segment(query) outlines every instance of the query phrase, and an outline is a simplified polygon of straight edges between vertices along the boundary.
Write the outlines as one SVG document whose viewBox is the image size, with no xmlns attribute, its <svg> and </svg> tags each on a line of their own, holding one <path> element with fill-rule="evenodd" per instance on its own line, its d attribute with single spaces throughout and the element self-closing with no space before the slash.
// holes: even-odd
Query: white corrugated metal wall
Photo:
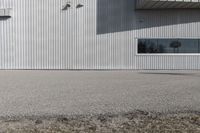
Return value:
<svg viewBox="0 0 200 133">
<path fill-rule="evenodd" d="M 4 0 L 0 0 L 0 8 L 12 8 L 11 18 L 0 18 L 0 69 L 200 69 L 200 55 L 137 55 L 136 50 L 137 42 L 137 38 L 200 38 L 200 10 L 164 10 L 160 11 L 156 10 L 148 11 L 134 11 L 134 0 Z M 72 7 L 67 10 L 62 10 L 63 4 L 69 1 L 71 1 Z M 75 8 L 78 3 L 85 5 L 80 8 Z"/>
</svg>

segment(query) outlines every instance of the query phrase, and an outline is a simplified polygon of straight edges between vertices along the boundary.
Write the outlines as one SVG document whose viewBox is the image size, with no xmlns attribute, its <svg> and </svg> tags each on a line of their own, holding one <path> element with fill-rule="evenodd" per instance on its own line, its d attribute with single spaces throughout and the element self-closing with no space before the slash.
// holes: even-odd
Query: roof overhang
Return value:
<svg viewBox="0 0 200 133">
<path fill-rule="evenodd" d="M 136 9 L 173 9 L 178 8 L 182 9 L 187 8 L 200 8 L 200 0 L 136 0 Z"/>
</svg>

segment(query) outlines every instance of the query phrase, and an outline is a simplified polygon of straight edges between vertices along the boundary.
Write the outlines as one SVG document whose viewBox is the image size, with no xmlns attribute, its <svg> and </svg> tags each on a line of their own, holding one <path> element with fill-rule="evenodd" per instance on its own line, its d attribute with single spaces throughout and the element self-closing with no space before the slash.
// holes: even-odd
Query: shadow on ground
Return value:
<svg viewBox="0 0 200 133">
<path fill-rule="evenodd" d="M 143 74 L 156 75 L 164 75 L 177 76 L 191 76 L 200 77 L 200 75 L 197 75 L 193 73 L 180 73 L 166 72 L 139 72 L 139 74 Z"/>
</svg>

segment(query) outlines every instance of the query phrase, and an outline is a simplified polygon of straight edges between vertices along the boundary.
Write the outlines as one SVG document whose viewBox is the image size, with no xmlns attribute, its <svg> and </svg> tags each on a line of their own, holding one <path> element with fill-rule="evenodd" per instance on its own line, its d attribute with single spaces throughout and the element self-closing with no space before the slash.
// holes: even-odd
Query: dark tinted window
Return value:
<svg viewBox="0 0 200 133">
<path fill-rule="evenodd" d="M 139 39 L 138 42 L 138 52 L 139 54 L 152 53 L 200 53 L 200 40 L 196 39 Z"/>
</svg>

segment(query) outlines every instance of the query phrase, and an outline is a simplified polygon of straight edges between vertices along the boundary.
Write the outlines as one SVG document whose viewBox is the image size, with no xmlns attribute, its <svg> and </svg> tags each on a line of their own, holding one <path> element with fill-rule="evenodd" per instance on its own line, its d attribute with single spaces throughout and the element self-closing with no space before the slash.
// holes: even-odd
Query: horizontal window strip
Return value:
<svg viewBox="0 0 200 133">
<path fill-rule="evenodd" d="M 185 54 L 200 53 L 200 39 L 138 39 L 138 54 L 165 54 L 163 53 L 170 54 Z"/>
</svg>

